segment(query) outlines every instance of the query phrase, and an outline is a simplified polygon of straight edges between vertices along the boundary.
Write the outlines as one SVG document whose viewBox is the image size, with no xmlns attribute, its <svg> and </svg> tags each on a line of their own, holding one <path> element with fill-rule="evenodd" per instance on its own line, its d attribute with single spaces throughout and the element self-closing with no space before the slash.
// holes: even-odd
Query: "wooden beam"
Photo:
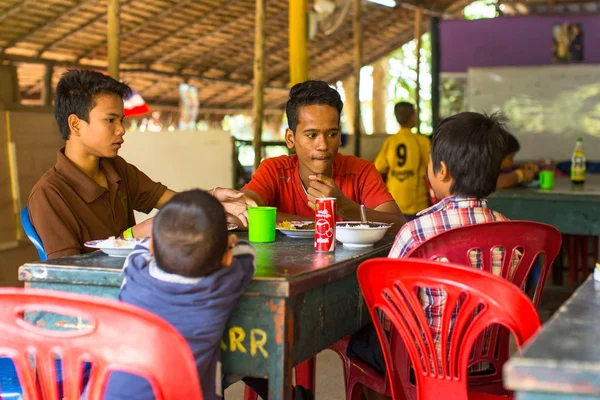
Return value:
<svg viewBox="0 0 600 400">
<path fill-rule="evenodd" d="M 119 79 L 120 57 L 120 0 L 109 0 L 107 15 L 107 48 L 108 70 L 109 76 L 118 81 Z"/>
<path fill-rule="evenodd" d="M 420 102 L 420 61 L 421 59 L 420 52 L 422 45 L 422 12 L 420 8 L 415 9 L 414 33 L 416 41 L 416 83 L 415 100 L 417 119 L 417 132 L 420 133 L 420 109 L 421 111 Z"/>
<path fill-rule="evenodd" d="M 60 11 L 57 16 L 49 19 L 45 22 L 42 26 L 34 25 L 30 28 L 24 36 L 20 36 L 13 39 L 4 44 L 0 52 L 1 53 L 5 52 L 5 50 L 13 46 L 17 43 L 26 41 L 33 35 L 43 30 L 52 25 L 62 18 L 69 15 L 74 12 L 76 12 L 85 5 L 88 0 L 78 0 L 75 4 L 68 9 L 64 11 Z M 0 16 L 0 23 L 2 20 Z"/>
<path fill-rule="evenodd" d="M 375 47 L 367 46 L 363 47 L 368 51 L 362 55 L 365 63 L 371 63 L 390 53 L 411 39 L 414 32 L 413 31 L 412 26 L 404 32 L 397 36 L 394 42 L 391 41 L 384 46 Z M 353 73 L 354 69 L 354 64 L 348 64 L 324 76 L 320 76 L 320 79 L 327 81 L 335 81 L 344 79 Z M 381 29 L 386 29 L 382 25 Z M 319 64 L 322 60 L 318 60 Z M 389 24 L 393 26 L 393 23 Z"/>
<path fill-rule="evenodd" d="M 354 154 L 356 157 L 360 157 L 361 149 L 361 108 L 359 91 L 360 93 L 360 72 L 362 65 L 362 58 L 363 54 L 362 45 L 362 31 L 360 15 L 361 11 L 361 0 L 352 0 L 353 2 L 352 27 L 353 25 L 354 61 L 355 89 L 354 97 L 355 101 L 355 111 L 353 116 L 354 138 Z"/>
<path fill-rule="evenodd" d="M 187 63 L 179 68 L 182 71 L 188 68 L 192 68 L 196 65 L 198 65 L 211 58 L 211 54 L 203 54 L 203 56 L 193 60 L 192 62 Z M 207 68 L 203 68 L 203 72 L 210 69 L 218 71 L 222 64 L 231 60 L 227 55 L 222 56 L 223 60 L 217 63 L 210 62 Z M 247 31 L 238 32 L 237 35 L 241 40 L 245 38 L 253 38 L 252 34 L 255 30 L 255 26 L 253 24 Z M 208 36 L 212 35 L 228 28 L 232 25 L 239 23 L 240 19 L 231 22 L 219 28 L 218 30 L 210 32 Z M 288 12 L 287 8 L 281 8 L 276 14 L 269 17 L 271 21 L 277 20 L 282 14 Z M 239 48 L 247 48 L 253 43 L 253 39 L 248 41 L 241 41 L 237 44 Z M 250 63 L 246 64 L 245 61 L 239 60 L 240 67 L 245 67 Z M 239 50 L 235 49 L 231 51 L 238 56 Z M 248 52 L 249 61 L 252 59 L 253 55 Z M 228 72 L 228 76 L 232 76 L 236 71 Z M 270 54 L 268 50 L 263 52 L 266 54 Z M 207 36 L 203 36 L 202 39 L 205 40 Z M 270 35 L 265 34 L 267 38 Z M 267 16 L 266 10 L 264 15 Z M 288 38 L 284 38 L 286 42 Z"/>
<path fill-rule="evenodd" d="M 289 31 L 288 35 L 289 41 L 289 57 L 290 79 L 290 86 L 308 80 L 308 57 L 307 42 L 308 38 L 307 25 L 308 18 L 307 11 L 307 0 L 289 0 Z"/>
<path fill-rule="evenodd" d="M 264 48 L 265 0 L 255 0 L 256 9 L 255 12 L 255 34 L 254 57 L 254 87 L 253 110 L 253 145 L 255 154 L 253 168 L 254 173 L 258 169 L 262 156 L 262 129 L 263 121 L 264 93 L 263 89 L 264 83 Z"/>
<path fill-rule="evenodd" d="M 167 9 L 157 15 L 152 14 L 144 23 L 137 23 L 132 25 L 132 28 L 125 30 L 127 31 L 122 32 L 121 39 L 134 35 L 141 31 L 150 27 L 152 23 L 162 22 L 169 18 L 173 13 L 186 6 L 194 0 L 185 0 L 179 2 L 174 5 L 169 4 Z M 76 60 L 77 62 L 83 58 L 93 58 L 103 49 L 107 42 L 103 41 L 95 45 L 86 53 L 79 56 Z"/>
<path fill-rule="evenodd" d="M 106 12 L 103 11 L 97 14 L 90 20 L 86 20 L 79 24 L 78 27 L 65 33 L 55 40 L 47 44 L 41 49 L 37 53 L 38 57 L 48 50 L 82 30 L 91 26 L 95 23 L 101 20 L 106 17 Z M 134 0 L 124 0 L 120 5 L 122 9 Z"/>
<path fill-rule="evenodd" d="M 286 47 L 282 46 L 289 40 L 285 35 L 280 35 L 274 34 L 270 41 L 272 43 L 267 47 L 265 48 L 264 53 L 267 57 L 271 55 L 274 50 L 279 50 Z M 233 70 L 227 72 L 228 76 L 232 76 L 239 73 L 242 69 L 247 69 L 248 63 L 244 60 L 239 60 L 239 66 Z M 278 20 L 283 14 L 288 12 L 288 8 L 283 8 L 273 15 L 269 16 L 266 14 L 270 21 Z M 212 69 L 219 70 L 224 63 L 229 61 L 227 57 L 216 63 L 211 63 L 209 67 Z M 239 35 L 240 38 L 248 38 L 254 29 L 254 26 L 246 32 L 241 32 Z M 237 44 L 241 47 L 245 48 L 253 42 L 246 40 Z M 271 25 L 265 26 L 265 37 L 270 39 L 269 31 Z M 245 54 L 241 54 L 242 56 L 250 58 L 252 56 Z M 204 61 L 207 58 L 202 58 L 200 62 Z M 193 64 L 200 64 L 197 60 Z M 268 43 L 265 40 L 265 45 Z"/>
<path fill-rule="evenodd" d="M 0 23 L 2 22 L 11 16 L 21 11 L 21 8 L 34 3 L 38 0 L 23 0 L 14 4 L 7 9 L 1 14 L 0 15 Z"/>
<path fill-rule="evenodd" d="M 184 76 L 193 79 L 214 83 L 220 83 L 239 86 L 249 87 L 253 87 L 251 82 L 239 80 L 207 77 L 202 75 L 188 74 L 182 75 L 177 73 L 159 70 L 136 68 L 132 68 L 126 65 L 121 65 L 120 73 L 143 74 L 150 74 L 168 77 L 180 77 L 183 82 Z M 53 64 L 57 67 L 64 67 L 103 70 L 107 69 L 106 62 L 101 65 L 88 63 L 75 63 L 71 61 L 63 61 L 51 59 L 38 58 L 5 54 L 0 56 L 0 61 L 5 60 L 15 62 L 21 62 L 37 64 Z M 265 90 L 276 90 L 289 92 L 288 86 L 281 86 L 265 85 Z"/>
<path fill-rule="evenodd" d="M 217 107 L 202 107 L 202 104 L 198 111 L 199 116 L 203 114 L 230 115 L 240 114 L 247 115 L 252 115 L 253 110 L 249 108 L 235 108 L 229 107 L 225 108 Z M 180 109 L 177 103 L 154 102 L 151 100 L 147 101 L 147 102 L 151 110 L 158 109 L 167 111 L 178 112 Z M 263 108 L 263 115 L 282 116 L 284 111 L 283 108 Z"/>
<path fill-rule="evenodd" d="M 47 106 L 51 106 L 52 104 L 53 91 L 52 90 L 52 80 L 54 68 L 53 64 L 46 64 L 43 79 L 42 94 L 41 98 L 42 102 L 42 105 Z"/>
<path fill-rule="evenodd" d="M 205 41 L 207 36 L 225 27 L 221 24 L 218 29 L 214 29 L 208 33 L 203 35 L 199 38 L 195 39 L 193 42 L 181 47 L 178 47 L 172 51 L 167 52 L 163 54 L 157 59 L 152 62 L 154 63 L 158 63 L 169 59 L 183 51 L 189 50 L 190 47 L 202 42 Z M 124 58 L 124 62 L 128 62 L 144 53 L 146 50 L 150 51 L 160 45 L 160 43 L 173 37 L 174 33 L 169 31 L 167 34 L 163 35 L 146 46 L 144 50 L 136 52 Z M 228 0 L 225 4 L 221 4 L 213 8 L 209 12 L 198 17 L 186 27 L 193 27 L 198 23 L 204 19 L 210 18 L 213 15 L 235 3 L 235 0 Z M 239 20 L 235 19 L 226 25 L 231 25 Z"/>
<path fill-rule="evenodd" d="M 417 9 L 421 10 L 422 13 L 429 16 L 434 16 L 442 18 L 445 17 L 449 17 L 453 16 L 446 13 L 437 11 L 432 9 L 426 8 L 421 7 L 415 4 L 403 1 L 400 1 L 399 4 L 401 7 L 409 10 L 416 11 Z"/>
</svg>

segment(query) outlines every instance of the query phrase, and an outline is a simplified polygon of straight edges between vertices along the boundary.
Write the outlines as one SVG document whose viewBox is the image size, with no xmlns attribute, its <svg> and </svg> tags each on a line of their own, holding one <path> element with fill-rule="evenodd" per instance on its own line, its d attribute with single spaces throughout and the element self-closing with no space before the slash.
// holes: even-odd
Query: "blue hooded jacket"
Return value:
<svg viewBox="0 0 600 400">
<path fill-rule="evenodd" d="M 208 276 L 197 278 L 189 278 L 167 273 L 159 268 L 148 248 L 143 245 L 138 245 L 126 260 L 123 272 L 125 277 L 119 297 L 123 301 L 140 307 L 156 314 L 167 321 L 179 331 L 189 344 L 195 359 L 204 399 L 210 400 L 222 397 L 220 365 L 220 341 L 231 312 L 254 274 L 256 254 L 253 248 L 247 243 L 242 242 L 232 249 L 233 261 L 229 267 L 220 269 Z M 104 399 L 109 400 L 123 399 L 134 400 L 149 400 L 154 398 L 150 384 L 147 380 L 138 376 L 121 372 L 115 372 L 110 375 Z"/>
</svg>

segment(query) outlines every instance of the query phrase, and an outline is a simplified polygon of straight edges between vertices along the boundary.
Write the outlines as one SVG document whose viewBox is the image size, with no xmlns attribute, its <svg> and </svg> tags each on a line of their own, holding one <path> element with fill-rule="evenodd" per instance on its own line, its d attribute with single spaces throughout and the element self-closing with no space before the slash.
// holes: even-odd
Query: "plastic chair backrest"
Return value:
<svg viewBox="0 0 600 400">
<path fill-rule="evenodd" d="M 47 260 L 47 256 L 42 242 L 30 220 L 28 210 L 28 206 L 25 206 L 20 213 L 20 217 L 23 228 L 25 232 L 29 239 L 35 247 L 41 260 Z"/>
<path fill-rule="evenodd" d="M 196 365 L 188 344 L 175 328 L 159 317 L 140 308 L 113 300 L 64 292 L 34 289 L 0 288 L 0 356 L 10 357 L 15 364 L 25 398 L 32 400 L 58 400 L 55 358 L 61 358 L 64 396 L 68 400 L 79 400 L 82 388 L 83 363 L 91 363 L 92 370 L 87 389 L 87 400 L 98 400 L 102 398 L 105 384 L 110 372 L 116 370 L 143 376 L 151 385 L 157 400 L 176 399 L 203 400 Z M 68 331 L 50 330 L 35 326 L 23 319 L 24 313 L 39 311 L 71 316 L 79 316 L 87 323 L 81 329 Z M 39 391 L 35 377 L 39 380 Z M 31 357 L 36 367 L 32 366 Z"/>
<path fill-rule="evenodd" d="M 491 274 L 473 268 L 448 263 L 417 259 L 398 259 L 380 258 L 366 261 L 358 269 L 358 280 L 372 319 L 378 319 L 377 310 L 381 310 L 391 321 L 406 347 L 415 370 L 418 399 L 467 399 L 467 369 L 473 345 L 485 328 L 492 324 L 502 324 L 514 334 L 519 348 L 538 331 L 540 325 L 537 313 L 527 296 L 512 284 Z M 442 320 L 441 352 L 439 361 L 433 338 L 419 298 L 419 288 L 439 288 L 447 294 L 445 310 L 453 310 L 458 307 L 456 318 L 452 323 L 452 312 L 444 312 Z M 385 331 L 380 324 L 375 324 L 378 336 L 383 348 L 393 399 L 404 399 L 403 380 L 397 367 L 398 362 L 392 355 Z"/>
<path fill-rule="evenodd" d="M 528 221 L 501 221 L 472 225 L 456 228 L 443 232 L 422 243 L 409 253 L 406 257 L 433 260 L 444 258 L 452 263 L 469 266 L 471 265 L 470 255 L 472 251 L 480 249 L 484 271 L 492 272 L 492 252 L 494 248 L 501 247 L 505 249 L 500 275 L 517 286 L 523 288 L 533 264 L 539 254 L 545 254 L 540 276 L 534 293 L 533 300 L 534 305 L 538 306 L 541 295 L 548 271 L 560 250 L 561 244 L 561 233 L 554 227 L 546 224 Z M 521 253 L 519 262 L 511 275 L 512 255 L 518 249 Z"/>
</svg>

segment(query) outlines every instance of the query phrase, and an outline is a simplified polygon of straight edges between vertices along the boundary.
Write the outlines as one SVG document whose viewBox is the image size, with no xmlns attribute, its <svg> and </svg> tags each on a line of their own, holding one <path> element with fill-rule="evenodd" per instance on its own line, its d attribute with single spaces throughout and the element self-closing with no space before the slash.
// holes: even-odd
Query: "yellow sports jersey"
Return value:
<svg viewBox="0 0 600 400">
<path fill-rule="evenodd" d="M 429 159 L 430 143 L 428 138 L 420 134 L 413 134 L 409 128 L 401 128 L 398 133 L 387 138 L 374 163 L 378 171 L 382 174 L 387 174 L 387 188 L 404 214 L 413 215 L 428 207 L 428 193 L 424 179 L 427 174 L 427 167 Z"/>
</svg>

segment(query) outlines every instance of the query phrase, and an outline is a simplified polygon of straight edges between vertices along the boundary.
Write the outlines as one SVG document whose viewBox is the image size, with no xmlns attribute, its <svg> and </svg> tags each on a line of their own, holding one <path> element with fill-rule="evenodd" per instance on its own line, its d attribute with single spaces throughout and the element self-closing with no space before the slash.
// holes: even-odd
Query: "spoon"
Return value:
<svg viewBox="0 0 600 400">
<path fill-rule="evenodd" d="M 360 208 L 361 218 L 361 223 L 364 224 L 368 224 L 367 218 L 366 215 L 366 208 L 364 204 L 361 204 Z"/>
</svg>

